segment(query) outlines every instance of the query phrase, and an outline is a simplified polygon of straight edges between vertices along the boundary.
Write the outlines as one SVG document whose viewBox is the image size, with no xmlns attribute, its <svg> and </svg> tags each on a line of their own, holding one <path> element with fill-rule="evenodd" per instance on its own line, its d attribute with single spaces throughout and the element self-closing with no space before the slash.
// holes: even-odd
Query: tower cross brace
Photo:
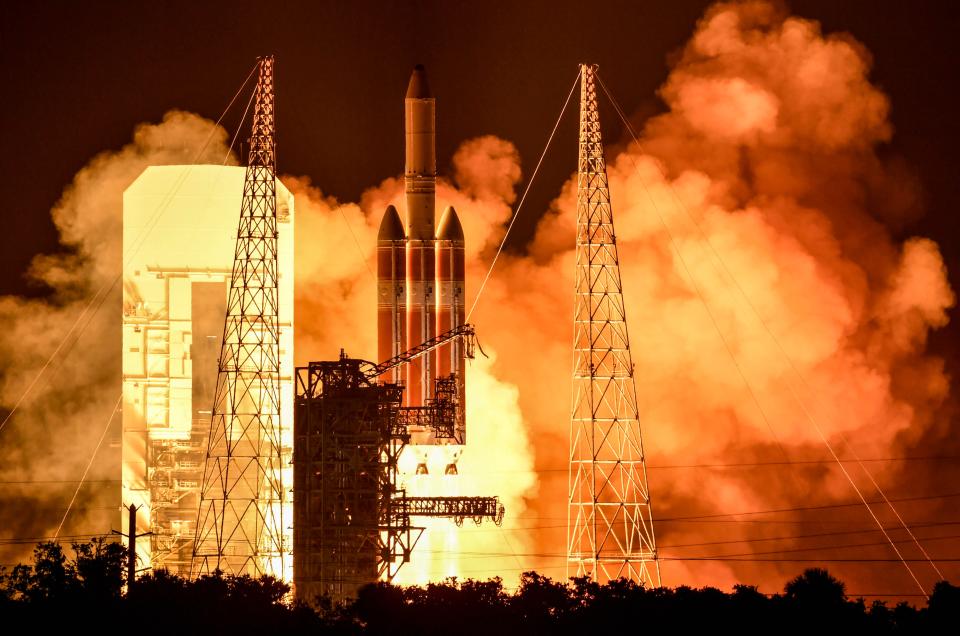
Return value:
<svg viewBox="0 0 960 636">
<path fill-rule="evenodd" d="M 285 538 L 284 508 L 289 505 L 283 480 L 283 469 L 289 464 L 290 448 L 284 448 L 280 410 L 280 348 L 274 94 L 274 57 L 268 56 L 260 59 L 251 137 L 222 342 L 193 553 L 192 575 L 198 575 L 220 570 L 229 574 L 272 575 L 283 579 L 290 540 Z"/>
</svg>

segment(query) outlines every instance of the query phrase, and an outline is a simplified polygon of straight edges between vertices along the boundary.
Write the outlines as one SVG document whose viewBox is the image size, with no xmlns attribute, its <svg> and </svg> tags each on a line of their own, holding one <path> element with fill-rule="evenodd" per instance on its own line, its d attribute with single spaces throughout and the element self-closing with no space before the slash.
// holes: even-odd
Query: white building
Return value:
<svg viewBox="0 0 960 636">
<path fill-rule="evenodd" d="M 244 167 L 198 166 L 149 166 L 123 194 L 123 373 L 122 503 L 140 505 L 137 533 L 153 532 L 136 543 L 141 567 L 166 568 L 175 573 L 189 573 L 217 369 L 243 189 Z M 281 347 L 281 406 L 285 449 L 292 449 L 293 351 L 293 242 L 294 198 L 279 180 L 277 184 Z M 128 532 L 126 514 L 122 518 L 124 532 Z M 283 516 L 292 520 L 292 509 Z M 293 484 L 292 474 L 283 481 Z"/>
</svg>

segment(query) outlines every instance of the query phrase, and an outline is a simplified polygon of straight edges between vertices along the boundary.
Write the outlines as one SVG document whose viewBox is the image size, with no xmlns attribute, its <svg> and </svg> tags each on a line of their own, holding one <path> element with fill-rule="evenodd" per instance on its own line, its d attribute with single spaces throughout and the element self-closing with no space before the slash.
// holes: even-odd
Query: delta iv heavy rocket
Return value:
<svg viewBox="0 0 960 636">
<path fill-rule="evenodd" d="M 465 322 L 465 246 L 463 230 L 456 211 L 450 206 L 443 213 L 439 225 L 435 223 L 436 156 L 435 147 L 436 100 L 431 93 L 424 68 L 418 64 L 411 75 L 405 100 L 405 225 L 394 205 L 388 206 L 383 216 L 378 235 L 378 358 L 387 360 Z M 384 375 L 383 380 L 405 384 L 405 406 L 422 406 L 433 398 L 437 380 L 453 378 L 459 403 L 456 442 L 465 443 L 465 384 L 464 347 L 459 338 Z M 432 440 L 422 437 L 413 443 L 431 443 Z"/>
</svg>

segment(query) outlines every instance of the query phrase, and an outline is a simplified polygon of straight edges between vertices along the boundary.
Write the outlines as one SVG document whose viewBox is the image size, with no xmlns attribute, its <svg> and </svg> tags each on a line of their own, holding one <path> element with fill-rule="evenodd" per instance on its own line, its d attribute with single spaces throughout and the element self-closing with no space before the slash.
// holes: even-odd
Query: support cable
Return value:
<svg viewBox="0 0 960 636">
<path fill-rule="evenodd" d="M 372 280 L 376 283 L 376 277 L 372 270 L 359 242 L 342 208 L 341 204 L 337 202 L 336 206 L 344 223 L 350 234 L 357 249 L 360 258 Z"/>
<path fill-rule="evenodd" d="M 809 392 L 815 394 L 805 377 L 796 366 L 792 358 L 786 351 L 779 340 L 730 270 L 697 219 L 683 202 L 672 183 L 657 164 L 658 170 L 678 205 L 686 214 L 698 231 L 700 240 L 708 246 L 714 257 L 721 266 L 727 278 L 737 289 L 741 296 L 788 363 L 791 369 L 799 378 Z M 840 431 L 840 435 L 847 448 L 854 456 L 854 460 L 868 477 L 877 491 L 893 512 L 906 531 L 912 536 L 910 529 L 875 480 L 873 476 L 862 464 L 863 460 L 858 455 L 844 432 Z M 640 151 L 645 152 L 634 129 L 627 119 L 624 112 L 610 92 L 599 78 L 601 85 Z M 944 577 L 931 559 L 930 564 L 940 577 Z M 926 556 L 926 552 L 921 544 L 915 540 L 918 548 Z M 799 403 L 799 398 L 791 386 L 791 391 Z"/>
<path fill-rule="evenodd" d="M 96 303 L 96 307 L 85 325 L 78 331 L 76 338 L 67 350 L 65 356 L 69 355 L 77 341 L 104 303 L 109 294 L 123 276 L 123 267 L 120 272 L 109 284 L 105 282 L 89 301 L 24 391 L 0 423 L 0 433 L 28 397 L 54 359 L 60 352 Z M 214 125 L 190 166 L 184 171 L 164 198 L 140 235 L 134 240 L 135 246 L 126 262 L 132 259 L 156 224 L 196 163 L 208 146 L 215 132 L 259 66 L 259 61 L 248 75 Z M 240 127 L 236 130 L 239 134 Z"/>
<path fill-rule="evenodd" d="M 469 322 L 501 253 L 511 230 L 518 217 L 525 200 L 536 177 L 561 121 L 565 113 L 579 81 L 581 72 L 579 71 L 545 145 L 540 157 L 523 193 L 515 211 L 487 272 L 479 288 L 473 303 L 467 315 L 465 322 Z"/>
<path fill-rule="evenodd" d="M 779 352 L 788 363 L 791 369 L 811 395 L 816 396 L 816 393 L 766 321 L 737 280 L 697 219 L 683 202 L 672 183 L 657 164 L 658 170 L 678 205 L 682 209 L 698 231 L 700 240 L 706 244 L 726 275 L 727 279 L 733 284 L 749 308 L 776 346 Z M 863 463 L 845 432 L 840 430 L 839 434 L 844 444 L 853 456 L 855 461 L 887 505 L 941 580 L 946 578 L 927 552 L 871 473 Z M 645 152 L 636 133 L 619 104 L 598 76 L 598 80 L 640 151 Z M 791 392 L 798 403 L 802 401 L 791 384 Z M 808 418 L 818 429 L 820 428 L 809 413 Z"/>
<path fill-rule="evenodd" d="M 100 449 L 115 415 L 119 409 L 123 396 L 122 391 L 112 410 L 97 444 L 87 464 L 64 514 L 58 526 L 53 538 L 57 539 L 70 512 L 87 475 Z"/>
<path fill-rule="evenodd" d="M 789 459 L 787 453 L 775 431 L 773 425 L 752 385 L 749 381 L 728 340 L 721 329 L 714 313 L 704 295 L 679 247 L 679 243 L 664 218 L 654 198 L 647 187 L 646 182 L 641 179 L 641 184 L 650 201 L 661 224 L 668 236 L 670 243 L 685 274 L 697 296 L 703 306 L 712 325 L 719 337 L 737 373 L 744 385 L 750 397 L 785 461 Z M 635 173 L 639 175 L 639 166 L 631 155 L 627 155 L 633 164 Z M 606 89 L 601 80 L 600 84 L 609 97 L 609 93 Z M 792 479 L 796 480 L 795 474 L 790 473 Z"/>
</svg>

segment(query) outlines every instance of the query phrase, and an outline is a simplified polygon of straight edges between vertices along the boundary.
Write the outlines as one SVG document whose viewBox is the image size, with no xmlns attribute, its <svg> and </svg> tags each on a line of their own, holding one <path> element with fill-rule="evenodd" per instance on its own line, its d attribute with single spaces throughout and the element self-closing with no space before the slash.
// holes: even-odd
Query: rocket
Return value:
<svg viewBox="0 0 960 636">
<path fill-rule="evenodd" d="M 463 229 L 456 211 L 451 207 L 446 208 L 437 226 L 435 193 L 437 176 L 435 143 L 436 101 L 431 92 L 423 66 L 417 65 L 411 75 L 405 99 L 405 223 L 394 206 L 388 206 L 381 221 L 377 247 L 378 306 L 378 354 L 380 360 L 386 360 L 462 324 L 465 319 L 465 245 Z M 457 418 L 458 442 L 463 443 L 465 383 L 464 352 L 462 342 L 455 340 L 407 364 L 392 370 L 384 380 L 405 384 L 405 406 L 422 406 L 433 398 L 437 379 L 453 380 L 460 406 Z"/>
<path fill-rule="evenodd" d="M 435 100 L 431 93 L 423 67 L 419 66 L 412 72 L 405 100 L 405 171 L 404 176 L 406 212 L 407 302 L 407 350 L 436 336 L 435 277 L 435 201 L 436 173 L 435 138 Z M 406 391 L 409 406 L 419 406 L 432 396 L 436 355 L 432 352 L 407 364 Z"/>
</svg>

